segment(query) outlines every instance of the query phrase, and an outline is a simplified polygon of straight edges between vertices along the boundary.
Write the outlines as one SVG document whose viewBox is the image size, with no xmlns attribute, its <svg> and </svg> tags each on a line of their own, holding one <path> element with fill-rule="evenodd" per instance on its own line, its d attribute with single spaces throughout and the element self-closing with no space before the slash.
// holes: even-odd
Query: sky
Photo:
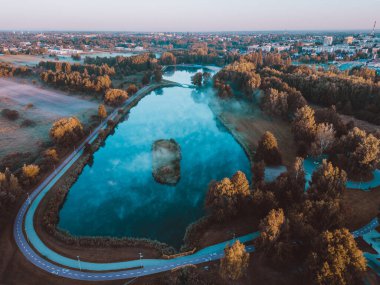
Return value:
<svg viewBox="0 0 380 285">
<path fill-rule="evenodd" d="M 0 30 L 50 30 L 113 31 L 181 31 L 185 32 L 202 31 L 222 31 L 311 30 L 371 30 L 375 19 L 380 23 L 380 0 L 186 0 L 54 0 L 0 0 Z"/>
</svg>

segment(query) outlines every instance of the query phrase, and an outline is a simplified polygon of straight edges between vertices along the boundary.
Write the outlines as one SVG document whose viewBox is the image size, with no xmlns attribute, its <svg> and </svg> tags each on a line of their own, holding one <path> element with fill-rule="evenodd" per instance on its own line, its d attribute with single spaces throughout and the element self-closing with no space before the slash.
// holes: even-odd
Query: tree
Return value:
<svg viewBox="0 0 380 285">
<path fill-rule="evenodd" d="M 268 215 L 269 211 L 278 207 L 278 203 L 276 199 L 275 194 L 271 191 L 264 191 L 258 188 L 257 188 L 253 191 L 252 198 L 252 209 L 255 214 L 260 218 L 264 217 Z"/>
<path fill-rule="evenodd" d="M 13 175 L 7 167 L 4 172 L 0 172 L 0 210 L 5 208 L 14 202 L 17 196 L 21 192 L 21 188 L 19 182 L 17 178 L 14 174 Z"/>
<path fill-rule="evenodd" d="M 59 157 L 57 152 L 55 148 L 49 148 L 44 152 L 44 156 L 46 159 L 49 165 L 52 165 L 58 162 L 59 161 Z"/>
<path fill-rule="evenodd" d="M 313 235 L 309 237 L 315 236 L 323 231 L 330 230 L 334 230 L 342 227 L 344 223 L 344 214 L 343 210 L 344 208 L 341 199 L 307 199 L 301 206 L 301 210 L 303 218 L 308 227 L 312 227 Z"/>
<path fill-rule="evenodd" d="M 211 73 L 209 72 L 204 72 L 203 75 L 203 85 L 206 86 L 209 82 L 211 79 Z"/>
<path fill-rule="evenodd" d="M 53 125 L 50 131 L 50 135 L 53 140 L 58 144 L 64 146 L 70 146 L 76 143 L 83 137 L 84 133 L 82 125 L 80 121 L 75 117 L 70 117 L 66 118 L 63 118 L 53 123 Z"/>
<path fill-rule="evenodd" d="M 316 125 L 314 115 L 314 110 L 310 107 L 306 105 L 306 106 L 303 107 L 297 110 L 295 116 L 294 120 L 292 124 L 292 130 L 295 138 L 298 142 L 300 141 L 304 141 L 310 143 L 314 141 L 315 139 Z"/>
<path fill-rule="evenodd" d="M 127 89 L 127 93 L 132 95 L 136 93 L 138 90 L 137 86 L 134 84 L 130 84 Z"/>
<path fill-rule="evenodd" d="M 248 266 L 249 257 L 249 253 L 246 252 L 244 244 L 243 244 L 238 240 L 231 246 L 226 245 L 225 252 L 225 257 L 221 259 L 220 266 L 220 273 L 221 277 L 227 280 L 237 280 L 243 276 Z"/>
<path fill-rule="evenodd" d="M 249 182 L 248 181 L 245 174 L 243 172 L 239 171 L 238 171 L 232 176 L 231 181 L 236 192 L 244 196 L 249 196 L 250 194 Z"/>
<path fill-rule="evenodd" d="M 244 204 L 250 196 L 250 192 L 248 186 L 248 182 L 245 176 L 242 172 L 238 172 L 233 176 L 232 180 L 228 178 L 224 178 L 219 182 L 210 182 L 209 188 L 206 199 L 206 206 L 211 212 L 211 214 L 216 220 L 221 221 L 236 216 L 241 209 Z"/>
<path fill-rule="evenodd" d="M 22 168 L 22 173 L 24 178 L 27 179 L 28 182 L 32 184 L 33 183 L 34 183 L 37 178 L 40 171 L 40 167 L 37 165 L 32 164 L 28 165 L 24 164 L 24 165 Z"/>
<path fill-rule="evenodd" d="M 17 177 L 14 174 L 13 175 L 7 167 L 4 172 L 0 172 L 0 192 L 10 192 L 14 194 L 16 194 L 21 188 L 18 181 Z"/>
<path fill-rule="evenodd" d="M 285 92 L 280 92 L 276 89 L 270 88 L 269 91 L 265 92 L 265 94 L 262 100 L 262 106 L 264 111 L 272 115 L 281 116 L 287 116 L 288 112 L 288 94 Z"/>
<path fill-rule="evenodd" d="M 324 232 L 320 235 L 315 243 L 313 251 L 310 254 L 307 261 L 307 266 L 312 284 L 323 285 L 327 284 L 332 285 L 361 284 L 362 282 L 361 278 L 366 269 L 366 262 L 362 252 L 358 248 L 352 234 L 346 229 L 338 229 L 332 232 L 328 231 Z"/>
<path fill-rule="evenodd" d="M 151 80 L 151 74 L 150 72 L 146 72 L 143 77 L 142 80 L 142 84 L 145 85 L 149 84 Z"/>
<path fill-rule="evenodd" d="M 322 123 L 317 125 L 315 135 L 315 141 L 312 145 L 312 153 L 317 157 L 323 154 L 324 152 L 329 150 L 334 142 L 335 138 L 335 132 L 332 124 Z"/>
<path fill-rule="evenodd" d="M 120 89 L 108 89 L 106 93 L 104 99 L 105 103 L 110 105 L 113 106 L 117 106 L 121 105 L 124 101 L 128 99 L 128 95 L 127 91 Z"/>
<path fill-rule="evenodd" d="M 160 82 L 161 82 L 163 77 L 161 69 L 155 69 L 154 74 L 154 80 L 159 83 Z"/>
<path fill-rule="evenodd" d="M 260 250 L 267 251 L 269 250 L 280 236 L 283 227 L 285 222 L 285 218 L 284 211 L 281 209 L 276 210 L 272 209 L 266 217 L 261 221 L 259 226 L 260 232 L 260 236 L 257 240 L 257 246 Z"/>
<path fill-rule="evenodd" d="M 345 160 L 344 166 L 350 174 L 356 173 L 360 173 L 367 174 L 378 166 L 380 162 L 380 140 L 371 134 L 368 134 L 364 131 L 360 129 L 355 127 L 345 136 L 342 137 L 338 146 L 337 152 L 341 153 Z"/>
<path fill-rule="evenodd" d="M 305 175 L 303 168 L 303 159 L 297 157 L 294 163 L 287 172 L 282 174 L 269 186 L 275 194 L 280 206 L 281 207 L 286 210 L 295 206 L 299 204 L 304 200 L 305 184 L 306 184 Z"/>
<path fill-rule="evenodd" d="M 332 163 L 327 161 L 328 160 L 323 160 L 321 166 L 313 173 L 312 178 L 310 185 L 309 192 L 310 196 L 320 200 L 325 199 L 331 199 L 340 198 L 343 194 L 346 189 L 347 176 L 345 171 L 333 166 Z"/>
<path fill-rule="evenodd" d="M 98 108 L 98 114 L 99 118 L 103 120 L 104 119 L 107 117 L 107 112 L 105 107 L 104 104 L 100 104 Z"/>
<path fill-rule="evenodd" d="M 202 86 L 203 78 L 202 72 L 197 72 L 196 74 L 191 77 L 191 80 L 192 84 L 198 87 L 201 87 Z"/>
<path fill-rule="evenodd" d="M 252 178 L 252 182 L 254 186 L 259 185 L 263 183 L 265 178 L 265 162 L 263 161 L 258 161 L 260 162 L 255 162 L 252 168 L 252 173 L 253 177 Z"/>
<path fill-rule="evenodd" d="M 161 56 L 160 60 L 161 64 L 166 65 L 175 65 L 176 63 L 176 58 L 173 54 L 173 53 L 168 52 L 164 52 Z"/>
<path fill-rule="evenodd" d="M 254 159 L 256 162 L 263 161 L 268 165 L 280 165 L 282 162 L 282 158 L 280 153 L 278 147 L 277 139 L 275 137 L 272 133 L 267 131 L 264 134 L 260 140 L 255 154 Z"/>
</svg>

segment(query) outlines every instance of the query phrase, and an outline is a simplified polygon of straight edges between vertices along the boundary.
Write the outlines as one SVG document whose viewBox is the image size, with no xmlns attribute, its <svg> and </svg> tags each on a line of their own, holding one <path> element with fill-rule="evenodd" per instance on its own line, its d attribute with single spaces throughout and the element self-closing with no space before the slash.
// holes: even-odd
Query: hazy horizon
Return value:
<svg viewBox="0 0 380 285">
<path fill-rule="evenodd" d="M 159 1 L 149 0 L 134 1 L 130 3 L 122 0 L 111 0 L 106 2 L 98 0 L 85 0 L 81 1 L 67 0 L 63 2 L 52 2 L 45 0 L 36 0 L 27 4 L 20 1 L 11 1 L 0 0 L 0 5 L 3 7 L 0 12 L 0 29 L 10 31 L 85 31 L 146 32 L 243 32 L 256 31 L 364 31 L 372 30 L 373 23 L 379 15 L 380 7 L 380 0 L 364 0 L 360 1 L 348 0 L 344 2 L 337 0 L 320 0 L 314 3 L 306 0 L 268 0 L 264 2 L 256 0 L 246 0 L 224 1 L 213 0 L 205 1 L 197 0 L 187 1 L 163 0 Z"/>
</svg>

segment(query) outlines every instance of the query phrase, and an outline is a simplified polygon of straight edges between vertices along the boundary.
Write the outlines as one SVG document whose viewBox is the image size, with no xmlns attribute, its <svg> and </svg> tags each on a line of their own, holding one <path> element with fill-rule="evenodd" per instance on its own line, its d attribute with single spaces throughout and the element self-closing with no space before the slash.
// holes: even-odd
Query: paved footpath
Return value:
<svg viewBox="0 0 380 285">
<path fill-rule="evenodd" d="M 20 209 L 15 221 L 14 228 L 14 238 L 20 250 L 28 260 L 36 266 L 47 272 L 67 278 L 92 281 L 111 280 L 133 278 L 171 270 L 177 267 L 194 264 L 198 264 L 221 259 L 224 255 L 224 248 L 236 240 L 231 240 L 207 247 L 198 251 L 191 255 L 170 259 L 144 259 L 121 262 L 105 263 L 96 263 L 80 261 L 63 256 L 53 251 L 49 248 L 41 241 L 34 228 L 33 221 L 34 214 L 40 202 L 49 190 L 76 161 L 83 153 L 84 147 L 86 143 L 92 143 L 98 135 L 100 130 L 106 128 L 108 120 L 113 119 L 117 116 L 117 109 L 109 115 L 105 121 L 101 124 L 84 140 L 82 144 L 69 155 L 29 196 Z M 362 236 L 369 233 L 380 224 L 375 218 L 370 224 L 352 233 L 356 237 Z M 143 88 L 124 103 L 123 107 L 127 107 L 147 92 L 151 86 L 148 86 Z M 260 233 L 256 232 L 241 237 L 235 238 L 243 243 L 247 243 L 258 237 Z M 254 251 L 254 247 L 248 244 L 247 249 L 248 253 Z"/>
</svg>

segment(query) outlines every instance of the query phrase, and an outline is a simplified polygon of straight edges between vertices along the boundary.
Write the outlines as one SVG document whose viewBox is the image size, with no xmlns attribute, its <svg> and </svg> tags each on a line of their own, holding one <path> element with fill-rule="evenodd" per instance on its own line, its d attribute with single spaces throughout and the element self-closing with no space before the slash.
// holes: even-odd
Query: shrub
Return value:
<svg viewBox="0 0 380 285">
<path fill-rule="evenodd" d="M 3 117 L 7 118 L 9 120 L 14 121 L 18 119 L 19 117 L 19 112 L 15 110 L 5 109 L 3 109 L 1 113 Z"/>
<path fill-rule="evenodd" d="M 29 119 L 24 119 L 26 120 L 23 120 L 20 126 L 23 127 L 31 127 L 36 125 L 37 124 L 33 121 Z"/>
<path fill-rule="evenodd" d="M 104 99 L 105 103 L 110 105 L 112 106 L 116 106 L 121 105 L 124 101 L 128 99 L 128 95 L 127 91 L 119 89 L 109 89 L 106 93 Z"/>
<path fill-rule="evenodd" d="M 282 158 L 278 148 L 278 145 L 277 140 L 273 134 L 269 132 L 265 132 L 265 133 L 260 140 L 258 144 L 258 145 L 254 159 L 256 162 L 263 161 L 267 164 L 270 165 L 280 165 L 282 162 Z"/>
<path fill-rule="evenodd" d="M 75 117 L 64 118 L 60 119 L 54 123 L 50 131 L 50 135 L 55 142 L 56 143 L 63 146 L 68 146 L 76 143 L 83 137 L 84 133 L 82 125 L 80 121 Z"/>
</svg>

